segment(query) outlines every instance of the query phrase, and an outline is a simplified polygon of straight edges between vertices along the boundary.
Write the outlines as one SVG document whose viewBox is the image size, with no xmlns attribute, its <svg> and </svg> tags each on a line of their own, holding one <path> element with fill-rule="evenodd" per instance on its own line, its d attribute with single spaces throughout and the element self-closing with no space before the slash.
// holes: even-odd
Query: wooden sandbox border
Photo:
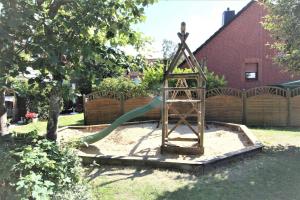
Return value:
<svg viewBox="0 0 300 200">
<path fill-rule="evenodd" d="M 198 174 L 203 174 L 208 172 L 218 167 L 229 163 L 235 161 L 254 155 L 262 151 L 263 147 L 262 143 L 260 143 L 248 128 L 244 125 L 229 123 L 213 121 L 207 121 L 206 124 L 213 124 L 226 127 L 234 131 L 243 132 L 244 134 L 252 145 L 239 150 L 230 152 L 225 154 L 209 160 L 199 161 L 184 161 L 166 160 L 162 158 L 155 158 L 132 156 L 114 156 L 108 155 L 88 154 L 80 153 L 78 154 L 81 158 L 84 165 L 88 166 L 96 162 L 101 165 L 113 165 L 131 167 L 146 167 L 172 170 L 179 171 L 183 171 L 194 172 Z M 89 131 L 95 130 L 101 128 L 106 128 L 110 124 L 100 124 L 102 125 L 78 126 L 70 126 L 64 127 L 58 130 L 61 131 L 67 129 L 86 129 Z M 144 123 L 150 123 L 159 122 L 156 120 L 147 121 L 129 122 L 122 125 L 128 125 Z"/>
</svg>

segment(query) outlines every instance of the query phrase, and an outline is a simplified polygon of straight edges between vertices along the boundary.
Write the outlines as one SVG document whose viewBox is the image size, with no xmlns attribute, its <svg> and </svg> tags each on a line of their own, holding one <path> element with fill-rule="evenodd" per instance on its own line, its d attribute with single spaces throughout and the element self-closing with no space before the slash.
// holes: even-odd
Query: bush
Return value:
<svg viewBox="0 0 300 200">
<path fill-rule="evenodd" d="M 5 159 L 5 166 L 1 165 L 0 169 L 3 174 L 0 174 L 0 184 L 5 186 L 2 192 L 0 189 L 0 199 L 4 198 L 7 193 L 13 191 L 12 193 L 16 197 L 13 199 L 51 199 L 57 197 L 61 197 L 58 199 L 63 199 L 64 194 L 71 193 L 70 191 L 74 191 L 80 184 L 82 170 L 80 166 L 80 160 L 71 148 L 60 146 L 56 143 L 42 138 L 35 131 L 24 135 L 14 135 L 10 141 L 0 145 L 6 147 L 1 149 L 0 150 L 0 160 Z M 83 194 L 77 193 L 79 195 Z"/>
<path fill-rule="evenodd" d="M 143 84 L 146 89 L 153 91 L 160 92 L 161 86 L 163 79 L 163 66 L 164 65 L 160 64 L 159 65 L 151 66 L 144 69 L 144 75 L 142 84 Z M 204 74 L 206 75 L 207 81 L 207 86 L 206 88 L 207 90 L 220 87 L 224 87 L 228 84 L 227 83 L 224 76 L 219 76 L 209 71 L 206 66 L 204 69 Z M 185 69 L 175 68 L 174 73 L 189 73 L 193 71 L 190 69 Z M 191 86 L 195 86 L 195 82 L 188 80 L 188 84 Z M 176 82 L 175 83 L 174 81 L 170 83 L 170 86 L 174 86 Z"/>
<path fill-rule="evenodd" d="M 43 120 L 48 119 L 49 98 L 47 96 L 48 91 L 49 93 L 49 88 L 44 87 L 46 88 L 41 89 L 36 85 L 32 84 L 30 85 L 28 84 L 28 80 L 24 79 L 16 79 L 13 83 L 13 87 L 15 90 L 18 96 L 26 100 L 26 110 L 32 112 L 38 113 L 38 115 L 39 119 Z"/>
<path fill-rule="evenodd" d="M 210 72 L 207 68 L 206 66 L 204 69 L 204 74 L 205 74 L 207 79 L 206 88 L 208 90 L 216 88 L 225 87 L 226 87 L 227 83 L 226 79 L 225 79 L 224 75 L 222 76 L 217 75 L 213 72 Z"/>
<path fill-rule="evenodd" d="M 151 91 L 152 91 L 157 94 L 160 94 L 161 90 L 161 87 L 163 79 L 163 65 L 161 64 L 156 64 L 158 65 L 149 66 L 143 70 L 143 79 L 142 83 L 144 87 Z"/>
<path fill-rule="evenodd" d="M 160 95 L 163 78 L 163 64 L 157 64 L 146 67 L 143 72 L 143 79 L 141 84 L 136 84 L 131 80 L 125 77 L 111 78 L 105 78 L 100 84 L 94 91 L 99 91 L 105 96 L 111 96 L 116 97 L 120 99 L 124 97 L 128 97 L 147 96 L 150 94 Z M 220 87 L 226 87 L 227 83 L 224 76 L 219 76 L 209 71 L 205 66 L 204 71 L 207 78 L 207 90 Z M 175 68 L 174 73 L 189 73 L 193 71 L 190 69 L 185 69 Z M 187 80 L 188 85 L 194 87 L 196 86 L 196 80 Z M 169 82 L 169 87 L 174 87 L 176 83 L 176 79 Z"/>
<path fill-rule="evenodd" d="M 141 84 L 137 84 L 128 78 L 124 77 L 119 77 L 117 78 L 105 78 L 96 89 L 96 91 L 99 91 L 109 96 L 114 96 L 120 99 L 126 97 L 146 96 L 150 94 L 149 93 L 147 89 Z"/>
</svg>

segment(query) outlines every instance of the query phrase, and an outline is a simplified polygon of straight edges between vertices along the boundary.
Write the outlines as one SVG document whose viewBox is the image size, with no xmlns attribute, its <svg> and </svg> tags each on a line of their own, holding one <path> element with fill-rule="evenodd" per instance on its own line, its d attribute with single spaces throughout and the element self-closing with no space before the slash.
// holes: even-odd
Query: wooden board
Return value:
<svg viewBox="0 0 300 200">
<path fill-rule="evenodd" d="M 292 97 L 290 102 L 291 104 L 291 110 L 290 121 L 291 119 L 290 125 L 293 126 L 300 126 L 300 96 L 294 96 L 296 97 Z"/>
<path fill-rule="evenodd" d="M 260 95 L 258 96 L 254 96 L 247 98 L 246 109 L 247 125 L 271 126 L 286 126 L 287 124 L 288 112 L 288 105 L 287 98 L 285 97 L 273 95 Z"/>
<path fill-rule="evenodd" d="M 85 115 L 86 113 L 85 119 L 87 124 L 90 125 L 98 124 L 103 123 L 110 123 L 115 120 L 115 119 L 121 115 L 121 105 L 120 101 L 114 99 L 106 98 L 99 98 L 91 101 L 87 101 L 85 104 Z"/>
<path fill-rule="evenodd" d="M 242 109 L 242 101 L 241 97 L 220 95 L 221 96 L 216 96 L 210 97 L 206 99 L 206 112 L 205 114 L 206 120 L 211 121 L 219 121 L 228 122 L 241 123 L 242 121 L 242 114 L 243 116 Z"/>
<path fill-rule="evenodd" d="M 138 107 L 144 106 L 145 105 L 149 103 L 153 100 L 151 97 L 139 97 L 135 98 L 129 99 L 124 102 L 124 111 L 125 113 Z M 153 119 L 160 119 L 160 108 L 155 108 L 157 109 L 153 109 L 145 114 L 142 118 L 141 116 L 140 118 Z"/>
</svg>

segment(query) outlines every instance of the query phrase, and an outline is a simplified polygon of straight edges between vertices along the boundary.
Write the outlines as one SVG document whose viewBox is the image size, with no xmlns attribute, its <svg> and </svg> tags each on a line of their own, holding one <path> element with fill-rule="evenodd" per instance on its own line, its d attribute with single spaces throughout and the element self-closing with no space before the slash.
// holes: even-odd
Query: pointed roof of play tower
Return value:
<svg viewBox="0 0 300 200">
<path fill-rule="evenodd" d="M 190 34 L 186 32 L 186 26 L 185 22 L 182 22 L 181 25 L 181 32 L 177 33 L 178 36 L 181 42 L 179 43 L 178 48 L 170 64 L 167 68 L 164 75 L 164 81 L 166 77 L 167 76 L 173 73 L 174 69 L 177 67 L 179 67 L 180 58 L 184 57 L 189 67 L 190 68 L 191 68 L 194 73 L 199 72 L 202 78 L 202 79 L 206 81 L 206 77 L 202 69 L 204 66 L 204 60 L 200 65 L 197 60 L 194 56 L 190 49 L 186 43 L 186 41 L 189 35 Z"/>
</svg>

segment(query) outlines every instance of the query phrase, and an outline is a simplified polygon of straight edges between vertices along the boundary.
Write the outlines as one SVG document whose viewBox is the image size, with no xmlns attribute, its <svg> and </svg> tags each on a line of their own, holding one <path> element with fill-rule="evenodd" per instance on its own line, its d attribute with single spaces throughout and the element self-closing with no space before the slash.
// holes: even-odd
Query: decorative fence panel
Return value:
<svg viewBox="0 0 300 200">
<path fill-rule="evenodd" d="M 290 117 L 290 125 L 293 126 L 300 126 L 300 88 L 297 88 L 291 91 L 290 107 L 289 109 Z"/>
<path fill-rule="evenodd" d="M 246 124 L 249 125 L 254 125 L 275 126 L 273 125 L 280 126 L 285 126 L 289 123 L 287 122 L 288 118 L 288 107 L 287 100 L 286 98 L 281 96 L 267 95 L 260 95 L 258 96 L 254 96 L 247 98 L 246 117 Z"/>
<path fill-rule="evenodd" d="M 219 89 L 215 89 L 207 91 L 206 106 L 206 114 L 205 116 L 206 120 L 211 121 L 220 121 L 227 122 L 242 123 L 243 117 L 243 109 L 242 94 L 240 90 L 237 90 L 229 88 L 221 88 Z"/>
<path fill-rule="evenodd" d="M 97 98 L 99 99 L 94 99 L 85 103 L 84 107 L 85 121 L 86 124 L 92 124 L 109 123 L 113 121 L 118 117 L 121 115 L 121 105 L 119 100 L 108 98 Z"/>
<path fill-rule="evenodd" d="M 287 126 L 289 122 L 288 121 L 288 104 L 287 91 L 281 88 L 275 87 L 259 87 L 257 88 L 253 88 L 246 91 L 246 106 L 245 115 L 246 119 L 245 120 L 246 124 L 250 125 L 279 126 Z"/>
<path fill-rule="evenodd" d="M 143 106 L 151 102 L 152 100 L 152 98 L 150 97 L 138 97 L 136 98 L 132 98 L 125 101 L 124 106 L 124 111 L 125 113 L 129 111 L 138 107 Z M 155 108 L 157 109 L 153 109 L 145 114 L 144 116 L 138 118 L 143 119 L 160 119 L 160 108 Z"/>
<path fill-rule="evenodd" d="M 206 120 L 220 121 L 238 123 L 243 123 L 248 125 L 265 126 L 300 126 L 300 88 L 297 88 L 291 91 L 276 87 L 259 87 L 246 90 L 241 90 L 229 88 L 220 88 L 207 91 L 206 96 Z M 153 99 L 150 97 L 139 97 L 133 98 L 129 97 L 126 99 L 122 98 L 118 98 L 112 95 L 96 93 L 92 93 L 85 98 L 84 106 L 85 116 L 85 123 L 90 124 L 109 123 L 111 122 L 124 113 L 141 106 L 148 104 Z M 147 113 L 138 119 L 160 119 L 160 109 L 158 108 Z M 172 106 L 171 113 L 180 113 L 182 109 L 191 109 L 191 106 L 182 107 L 175 104 Z"/>
</svg>

